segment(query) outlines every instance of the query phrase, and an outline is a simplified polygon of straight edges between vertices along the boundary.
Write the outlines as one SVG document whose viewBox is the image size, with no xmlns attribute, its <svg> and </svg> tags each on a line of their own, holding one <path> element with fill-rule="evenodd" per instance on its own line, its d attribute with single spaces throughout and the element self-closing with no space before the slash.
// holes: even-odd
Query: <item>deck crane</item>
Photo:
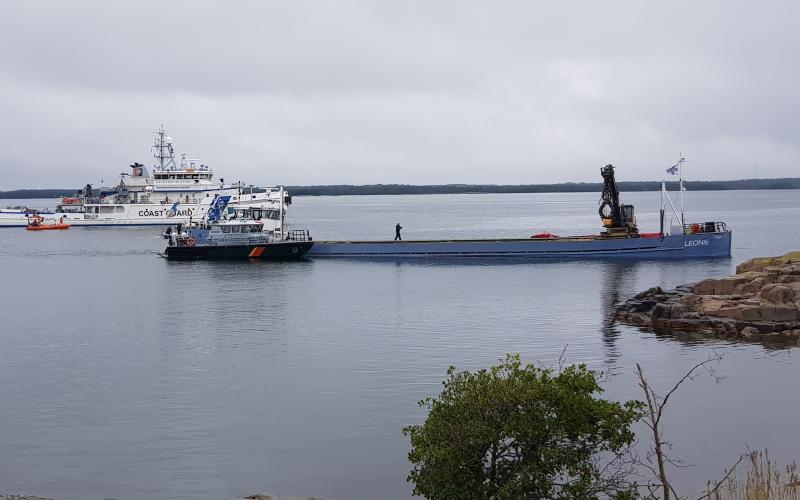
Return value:
<svg viewBox="0 0 800 500">
<path fill-rule="evenodd" d="M 609 164 L 601 169 L 601 174 L 604 180 L 604 186 L 600 201 L 599 212 L 603 225 L 606 229 L 602 236 L 611 237 L 625 237 L 638 236 L 638 230 L 634 213 L 634 205 L 622 205 L 619 198 L 619 191 L 616 184 L 613 164 Z"/>
</svg>

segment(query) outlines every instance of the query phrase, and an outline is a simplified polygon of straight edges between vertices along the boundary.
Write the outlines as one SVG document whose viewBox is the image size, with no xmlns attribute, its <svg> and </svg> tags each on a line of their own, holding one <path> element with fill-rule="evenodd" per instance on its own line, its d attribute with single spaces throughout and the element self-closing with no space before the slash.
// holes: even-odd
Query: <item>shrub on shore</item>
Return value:
<svg viewBox="0 0 800 500">
<path fill-rule="evenodd" d="M 638 401 L 620 403 L 600 399 L 599 373 L 587 369 L 585 365 L 570 366 L 558 371 L 520 363 L 520 357 L 509 355 L 504 362 L 487 370 L 457 372 L 451 367 L 440 396 L 419 402 L 430 411 L 424 424 L 406 427 L 403 432 L 410 437 L 412 449 L 408 456 L 414 466 L 408 479 L 414 483 L 414 493 L 431 499 L 548 498 L 635 498 L 638 485 L 630 481 L 632 460 L 627 450 L 635 438 L 629 426 L 642 416 L 643 403 Z"/>
</svg>

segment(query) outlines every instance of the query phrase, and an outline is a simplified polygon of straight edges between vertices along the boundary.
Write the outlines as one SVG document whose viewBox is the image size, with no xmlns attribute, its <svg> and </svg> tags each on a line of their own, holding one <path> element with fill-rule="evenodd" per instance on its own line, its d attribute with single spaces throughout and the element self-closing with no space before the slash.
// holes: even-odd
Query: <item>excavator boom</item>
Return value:
<svg viewBox="0 0 800 500">
<path fill-rule="evenodd" d="M 633 205 L 622 205 L 620 201 L 619 192 L 616 182 L 613 165 L 609 164 L 601 169 L 601 174 L 604 180 L 604 186 L 600 201 L 599 214 L 602 220 L 603 225 L 606 229 L 606 235 L 613 236 L 638 234 L 634 213 L 634 209 Z"/>
</svg>

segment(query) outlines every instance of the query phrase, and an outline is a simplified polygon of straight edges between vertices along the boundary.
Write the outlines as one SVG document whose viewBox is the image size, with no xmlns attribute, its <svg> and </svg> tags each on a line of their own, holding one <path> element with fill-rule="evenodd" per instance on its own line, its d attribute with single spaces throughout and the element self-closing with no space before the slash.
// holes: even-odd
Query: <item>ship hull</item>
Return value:
<svg viewBox="0 0 800 500">
<path fill-rule="evenodd" d="M 175 260 L 262 260 L 267 261 L 298 260 L 304 257 L 313 246 L 314 242 L 285 241 L 258 245 L 209 245 L 187 246 L 171 246 L 166 248 L 165 255 L 168 259 Z"/>
<path fill-rule="evenodd" d="M 333 241 L 317 241 L 307 255 L 313 258 L 386 258 L 399 259 L 442 258 L 516 258 L 539 259 L 596 259 L 623 258 L 646 259 L 679 259 L 731 257 L 731 231 L 722 232 L 653 237 L 618 238 L 586 237 L 539 239 L 448 240 L 402 241 L 363 241 L 359 242 Z"/>
</svg>

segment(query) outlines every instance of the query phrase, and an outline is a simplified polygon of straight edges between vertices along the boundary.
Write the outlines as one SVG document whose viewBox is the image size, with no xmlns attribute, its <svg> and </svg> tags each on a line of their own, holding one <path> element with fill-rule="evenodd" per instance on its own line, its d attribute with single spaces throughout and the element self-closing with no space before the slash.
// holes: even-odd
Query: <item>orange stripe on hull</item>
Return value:
<svg viewBox="0 0 800 500">
<path fill-rule="evenodd" d="M 250 251 L 249 256 L 251 258 L 259 258 L 264 252 L 266 248 L 267 247 L 260 246 L 262 247 L 255 247 Z"/>
</svg>

